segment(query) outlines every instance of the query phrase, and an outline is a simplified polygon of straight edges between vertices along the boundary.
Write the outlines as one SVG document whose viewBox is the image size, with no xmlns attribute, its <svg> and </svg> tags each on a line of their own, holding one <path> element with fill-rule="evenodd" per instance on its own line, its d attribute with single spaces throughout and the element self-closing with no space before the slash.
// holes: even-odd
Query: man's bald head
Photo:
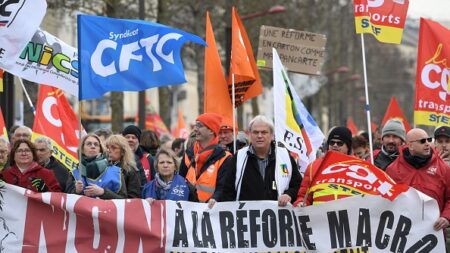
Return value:
<svg viewBox="0 0 450 253">
<path fill-rule="evenodd" d="M 431 142 L 432 138 L 428 136 L 427 132 L 422 129 L 418 128 L 414 128 L 409 131 L 406 136 L 406 140 L 408 145 L 408 148 L 411 154 L 414 155 L 422 157 L 426 157 L 430 155 L 431 153 Z"/>
<path fill-rule="evenodd" d="M 406 137 L 406 141 L 408 144 L 412 141 L 419 140 L 417 139 L 427 138 L 428 136 L 428 134 L 423 129 L 417 128 L 413 128 L 407 133 Z"/>
</svg>

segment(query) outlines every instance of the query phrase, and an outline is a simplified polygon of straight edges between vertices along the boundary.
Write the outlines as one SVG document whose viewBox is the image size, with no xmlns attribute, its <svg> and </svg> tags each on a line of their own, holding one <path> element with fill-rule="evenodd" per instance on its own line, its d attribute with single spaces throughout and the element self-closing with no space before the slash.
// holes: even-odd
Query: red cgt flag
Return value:
<svg viewBox="0 0 450 253">
<path fill-rule="evenodd" d="M 407 191 L 409 187 L 403 184 L 397 184 L 383 171 L 366 161 L 361 160 L 351 156 L 332 151 L 328 151 L 317 172 L 314 176 L 311 185 L 309 193 L 313 195 L 313 203 L 314 205 L 329 201 L 347 197 L 366 194 L 379 195 L 392 201 L 401 193 Z"/>
<path fill-rule="evenodd" d="M 443 125 L 449 125 L 450 117 L 450 88 L 450 75 L 449 71 L 450 67 L 450 30 L 438 23 L 433 21 L 421 18 L 420 25 L 417 62 L 416 79 L 416 94 L 414 114 L 414 124 L 434 126 Z"/>
<path fill-rule="evenodd" d="M 403 113 L 395 97 L 396 96 L 392 96 L 381 124 L 381 126 L 384 126 L 387 121 L 391 119 L 396 119 L 402 122 L 405 127 L 406 132 L 408 132 L 411 128 L 411 127 L 409 123 Z"/>
<path fill-rule="evenodd" d="M 216 44 L 212 27 L 209 17 L 209 11 L 206 14 L 206 42 L 208 46 L 205 48 L 204 69 L 204 113 L 216 113 L 227 118 L 232 118 L 233 112 L 232 113 L 233 108 L 230 95 L 229 94 L 227 82 L 224 74 Z"/>
<path fill-rule="evenodd" d="M 70 170 L 76 167 L 78 163 L 77 151 L 80 137 L 79 122 L 75 114 L 62 91 L 57 88 L 45 85 L 39 85 L 39 95 L 36 109 L 36 113 L 33 128 L 33 140 L 41 136 L 47 137 L 53 141 L 53 156 Z"/>
<path fill-rule="evenodd" d="M 230 95 L 232 94 L 232 77 L 234 74 L 235 92 L 235 106 L 237 107 L 249 99 L 262 93 L 262 86 L 252 49 L 252 48 L 245 29 L 235 8 L 233 6 L 232 11 L 232 44 L 230 68 L 230 73 L 228 79 L 228 87 Z"/>
<path fill-rule="evenodd" d="M 400 44 L 402 39 L 402 35 L 407 15 L 409 0 L 353 0 L 354 5 L 355 23 L 356 33 L 360 34 L 363 33 L 371 33 L 379 42 Z"/>
</svg>

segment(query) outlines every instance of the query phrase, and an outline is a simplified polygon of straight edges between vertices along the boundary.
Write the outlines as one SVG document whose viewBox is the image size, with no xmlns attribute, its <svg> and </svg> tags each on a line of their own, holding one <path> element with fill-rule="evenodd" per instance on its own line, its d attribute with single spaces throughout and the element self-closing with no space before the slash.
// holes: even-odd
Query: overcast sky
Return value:
<svg viewBox="0 0 450 253">
<path fill-rule="evenodd" d="M 415 18 L 422 17 L 432 19 L 437 21 L 441 20 L 445 20 L 450 21 L 450 0 L 410 0 L 409 5 L 408 16 Z"/>
</svg>

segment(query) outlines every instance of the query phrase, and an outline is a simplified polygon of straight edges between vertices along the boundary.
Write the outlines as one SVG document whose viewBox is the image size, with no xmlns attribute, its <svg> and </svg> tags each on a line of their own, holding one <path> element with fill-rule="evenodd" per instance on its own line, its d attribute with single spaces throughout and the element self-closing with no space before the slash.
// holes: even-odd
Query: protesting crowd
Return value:
<svg viewBox="0 0 450 253">
<path fill-rule="evenodd" d="M 187 252 L 192 251 L 227 252 L 280 250 L 306 252 L 373 252 L 435 252 L 444 250 L 443 235 L 450 224 L 450 128 L 445 114 L 450 112 L 450 106 L 443 105 L 448 87 L 447 47 L 443 49 L 444 34 L 450 32 L 434 21 L 422 19 L 420 29 L 414 128 L 410 127 L 404 116 L 387 114 L 379 127 L 372 128 L 366 80 L 365 81 L 368 131 L 358 132 L 351 126 L 333 126 L 325 135 L 304 105 L 291 82 L 287 71 L 318 76 L 325 57 L 326 35 L 285 28 L 262 26 L 258 56 L 256 63 L 251 44 L 236 8 L 232 8 L 230 65 L 228 78 L 224 74 L 208 11 L 206 15 L 205 40 L 196 35 L 157 23 L 80 14 L 77 18 L 78 50 L 37 27 L 45 16 L 46 0 L 38 0 L 31 5 L 29 1 L 19 8 L 14 1 L 0 3 L 0 7 L 15 6 L 14 17 L 0 22 L 0 67 L 8 73 L 40 85 L 36 107 L 28 100 L 35 113 L 34 126 L 13 126 L 8 131 L 0 108 L 0 178 L 5 184 L 0 184 L 0 208 L 3 225 L 0 229 L 0 253 L 3 248 L 3 240 L 11 236 L 6 248 L 32 252 L 49 248 L 108 251 L 141 252 Z M 81 108 L 77 116 L 63 92 L 76 96 L 82 109 L 82 100 L 97 99 L 112 91 L 144 91 L 149 88 L 186 83 L 181 52 L 184 44 L 189 42 L 205 46 L 204 75 L 203 113 L 197 116 L 186 135 L 181 135 L 181 129 L 187 130 L 183 121 L 172 136 L 149 128 L 128 125 L 115 132 L 107 128 L 95 129 L 87 133 L 83 130 Z M 356 33 L 371 33 L 379 42 L 400 44 L 409 1 L 372 1 L 354 0 Z M 236 108 L 262 93 L 263 87 L 257 68 L 272 68 L 273 115 L 254 115 L 247 126 L 236 126 Z M 41 36 L 45 42 L 45 51 L 37 64 L 34 60 Z M 416 125 L 435 126 L 434 132 L 430 133 Z M 62 48 L 56 54 L 48 43 Z M 444 96 L 436 87 L 446 87 Z M 50 223 L 45 214 L 50 212 L 53 219 Z M 14 224 L 16 231 L 11 231 L 7 224 Z"/>
<path fill-rule="evenodd" d="M 324 153 L 320 156 L 306 169 L 302 180 L 295 156 L 281 145 L 274 142 L 274 126 L 271 120 L 261 115 L 255 117 L 248 126 L 248 136 L 240 131 L 240 139 L 233 137 L 233 129 L 219 114 L 206 113 L 197 117 L 189 140 L 177 139 L 162 146 L 155 134 L 144 135 L 141 129 L 133 125 L 126 126 L 121 133 L 115 134 L 104 128 L 81 137 L 78 149 L 80 160 L 79 166 L 70 172 L 52 156 L 52 143 L 46 138 L 40 137 L 31 142 L 32 130 L 25 126 L 14 127 L 11 131 L 11 149 L 7 139 L 0 139 L 0 155 L 1 177 L 6 182 L 38 192 L 62 192 L 103 199 L 144 198 L 151 204 L 154 200 L 179 200 L 208 203 L 211 209 L 216 202 L 244 200 L 276 200 L 281 207 L 289 203 L 295 206 L 313 205 L 349 196 L 330 189 L 311 190 L 312 182 L 323 161 Z M 374 141 L 374 164 L 399 184 L 407 184 L 437 200 L 441 215 L 434 225 L 436 231 L 448 227 L 450 216 L 450 127 L 444 126 L 437 128 L 432 137 L 419 127 L 406 132 L 402 121 L 392 118 L 382 127 L 381 140 Z M 370 160 L 369 145 L 364 133 L 354 136 L 347 127 L 338 126 L 331 129 L 323 146 L 323 152 L 336 152 L 362 159 Z M 289 177 L 282 180 L 275 179 L 283 172 L 274 168 L 277 162 L 283 163 Z M 232 151 L 234 139 L 238 143 L 236 152 Z M 141 143 L 152 143 L 152 146 L 145 146 Z"/>
</svg>

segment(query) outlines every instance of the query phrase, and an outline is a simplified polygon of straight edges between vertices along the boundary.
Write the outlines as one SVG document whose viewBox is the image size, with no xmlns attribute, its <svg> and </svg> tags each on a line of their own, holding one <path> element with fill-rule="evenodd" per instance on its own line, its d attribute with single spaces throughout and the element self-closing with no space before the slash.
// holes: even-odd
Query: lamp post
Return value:
<svg viewBox="0 0 450 253">
<path fill-rule="evenodd" d="M 138 125 L 140 129 L 144 130 L 146 126 L 145 127 L 146 115 L 145 105 L 146 95 L 146 90 L 145 90 L 138 92 L 138 112 L 139 120 Z M 139 2 L 139 19 L 144 20 L 145 18 L 145 4 L 144 0 L 138 0 Z"/>
</svg>

